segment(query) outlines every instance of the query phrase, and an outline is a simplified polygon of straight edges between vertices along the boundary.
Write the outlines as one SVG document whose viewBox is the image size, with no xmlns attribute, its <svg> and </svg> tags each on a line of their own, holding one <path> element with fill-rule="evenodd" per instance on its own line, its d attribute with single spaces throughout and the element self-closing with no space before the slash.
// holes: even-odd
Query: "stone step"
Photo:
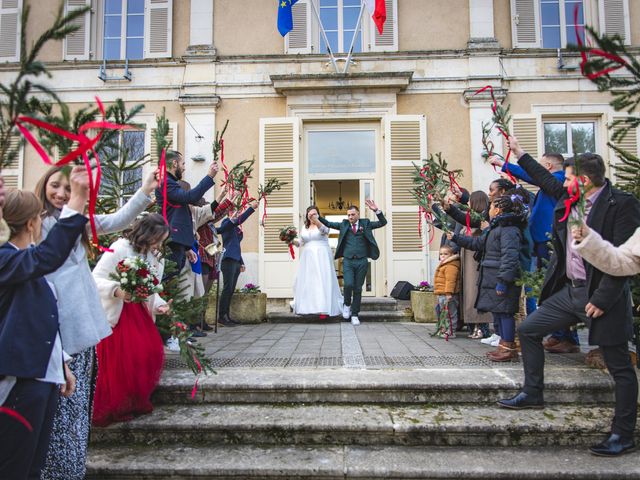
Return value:
<svg viewBox="0 0 640 480">
<path fill-rule="evenodd" d="M 613 408 L 590 405 L 553 405 L 541 410 L 512 411 L 500 409 L 496 406 L 476 406 L 433 404 L 410 406 L 384 405 L 278 405 L 258 404 L 232 405 L 202 404 L 186 406 L 166 405 L 157 407 L 154 412 L 131 421 L 92 431 L 92 443 L 119 445 L 179 444 L 184 445 L 263 445 L 359 445 L 460 446 L 515 447 L 588 446 L 598 442 L 610 429 Z"/>
<path fill-rule="evenodd" d="M 320 322 L 329 323 L 338 323 L 344 320 L 342 316 L 330 317 L 321 321 L 317 315 L 297 315 L 289 311 L 272 311 L 267 313 L 267 322 L 272 323 L 316 323 Z M 359 320 L 362 322 L 409 322 L 413 321 L 413 315 L 408 312 L 396 310 L 364 310 L 359 313 Z"/>
<path fill-rule="evenodd" d="M 327 403 L 386 404 L 393 403 L 424 404 L 431 403 L 493 405 L 496 399 L 515 394 L 520 389 L 523 376 L 521 364 L 499 368 L 403 368 L 385 369 L 337 368 L 223 368 L 215 375 L 201 378 L 195 403 Z M 610 376 L 599 370 L 558 366 L 545 369 L 545 399 L 547 403 L 607 404 L 613 401 L 613 383 Z M 191 394 L 194 382 L 193 373 L 183 370 L 166 370 L 154 395 L 154 404 L 194 404 Z"/>
<path fill-rule="evenodd" d="M 362 297 L 361 302 L 361 311 L 393 311 L 406 308 L 410 306 L 410 301 L 399 301 L 391 297 Z M 267 308 L 270 312 L 272 310 L 276 311 L 280 310 L 285 311 L 289 311 L 291 307 L 289 307 L 291 299 L 268 299 Z"/>
<path fill-rule="evenodd" d="M 363 447 L 359 446 L 315 447 L 292 446 L 270 447 L 235 445 L 194 447 L 179 445 L 158 446 L 154 445 L 131 447 L 127 445 L 114 446 L 91 446 L 89 450 L 87 479 L 95 480 L 124 479 L 156 480 L 203 479 L 321 479 L 326 480 L 365 479 L 482 480 L 511 479 L 534 480 L 550 479 L 595 480 L 628 480 L 640 478 L 640 453 L 631 453 L 615 460 L 591 456 L 584 447 L 508 448 L 474 447 L 407 447 L 391 446 Z"/>
</svg>

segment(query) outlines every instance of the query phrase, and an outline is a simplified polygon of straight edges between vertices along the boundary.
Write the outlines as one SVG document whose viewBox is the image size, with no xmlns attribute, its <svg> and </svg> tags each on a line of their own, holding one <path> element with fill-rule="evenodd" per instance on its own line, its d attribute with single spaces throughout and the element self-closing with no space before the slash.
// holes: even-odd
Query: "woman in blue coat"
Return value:
<svg viewBox="0 0 640 480">
<path fill-rule="evenodd" d="M 0 450 L 0 478 L 20 479 L 39 478 L 46 456 L 59 393 L 66 395 L 73 393 L 75 379 L 63 359 L 69 358 L 63 350 L 59 329 L 56 293 L 44 276 L 60 267 L 66 260 L 77 239 L 86 226 L 87 220 L 83 214 L 88 196 L 89 181 L 84 167 L 75 167 L 71 173 L 71 199 L 60 215 L 60 219 L 43 242 L 33 246 L 40 239 L 42 204 L 33 193 L 17 190 L 12 191 L 7 195 L 3 211 L 4 218 L 10 229 L 10 240 L 0 247 L 0 403 L 6 411 L 17 415 L 0 415 L 0 436 L 3 440 L 3 446 Z"/>
</svg>

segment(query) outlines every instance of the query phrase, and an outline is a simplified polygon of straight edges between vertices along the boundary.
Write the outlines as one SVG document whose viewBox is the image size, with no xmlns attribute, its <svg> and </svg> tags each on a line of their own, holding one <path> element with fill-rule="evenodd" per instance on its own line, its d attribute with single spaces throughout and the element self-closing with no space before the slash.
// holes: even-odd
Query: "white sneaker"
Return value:
<svg viewBox="0 0 640 480">
<path fill-rule="evenodd" d="M 293 300 L 289 302 L 290 311 L 293 312 L 295 308 L 295 301 Z"/>
<path fill-rule="evenodd" d="M 494 340 L 491 344 L 492 347 L 498 347 L 500 343 L 501 338 L 499 335 L 496 340 Z"/>
<path fill-rule="evenodd" d="M 356 316 L 352 316 L 351 319 L 351 324 L 355 326 L 360 325 L 360 322 L 358 317 Z"/>
<path fill-rule="evenodd" d="M 483 344 L 490 345 L 494 344 L 492 343 L 500 340 L 500 336 L 494 333 L 490 337 L 481 339 L 481 343 Z"/>
<path fill-rule="evenodd" d="M 166 347 L 167 347 L 169 351 L 175 352 L 179 352 L 180 350 L 179 342 L 177 338 L 175 337 L 170 337 L 166 342 Z"/>
<path fill-rule="evenodd" d="M 344 319 L 348 320 L 351 316 L 351 307 L 348 305 L 343 305 L 343 310 L 342 315 Z"/>
</svg>

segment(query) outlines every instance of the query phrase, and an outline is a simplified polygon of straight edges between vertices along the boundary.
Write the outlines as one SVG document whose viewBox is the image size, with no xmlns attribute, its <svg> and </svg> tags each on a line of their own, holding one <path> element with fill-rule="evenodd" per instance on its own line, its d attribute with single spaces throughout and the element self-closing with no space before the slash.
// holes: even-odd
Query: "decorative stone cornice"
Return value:
<svg viewBox="0 0 640 480">
<path fill-rule="evenodd" d="M 380 89 L 398 91 L 405 90 L 410 83 L 413 72 L 405 71 L 401 72 L 370 72 L 342 74 L 309 74 L 275 75 L 270 76 L 274 89 L 279 93 L 286 95 L 307 91 L 319 92 L 324 91 L 347 91 Z"/>
<path fill-rule="evenodd" d="M 195 63 L 212 62 L 216 60 L 216 48 L 212 45 L 189 45 L 185 53 L 182 57 L 183 60 L 188 63 Z"/>
<path fill-rule="evenodd" d="M 193 107 L 212 107 L 217 108 L 221 101 L 220 97 L 216 95 L 200 94 L 183 94 L 178 97 L 179 104 L 180 104 L 182 108 Z"/>
<path fill-rule="evenodd" d="M 471 103 L 492 102 L 491 93 L 489 90 L 476 94 L 476 93 L 482 86 L 475 88 L 471 88 L 465 89 L 462 95 L 466 103 L 471 104 Z M 508 90 L 502 87 L 497 86 L 493 88 L 494 97 L 499 104 L 505 99 L 508 93 Z"/>
</svg>

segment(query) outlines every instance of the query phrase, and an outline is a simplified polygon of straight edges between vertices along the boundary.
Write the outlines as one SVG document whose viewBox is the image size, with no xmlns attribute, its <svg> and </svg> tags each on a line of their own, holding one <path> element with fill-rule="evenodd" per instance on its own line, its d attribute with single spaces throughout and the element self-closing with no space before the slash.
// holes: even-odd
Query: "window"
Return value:
<svg viewBox="0 0 640 480">
<path fill-rule="evenodd" d="M 131 130 L 119 132 L 117 140 L 120 148 L 116 149 L 112 146 L 106 145 L 100 152 L 103 169 L 103 178 L 101 183 L 100 196 L 105 197 L 117 198 L 116 203 L 121 206 L 140 188 L 142 181 L 142 174 L 145 151 L 145 131 Z M 118 191 L 114 190 L 119 186 Z"/>
<path fill-rule="evenodd" d="M 144 59 L 144 0 L 105 0 L 104 19 L 104 32 L 103 55 L 105 60 L 132 59 Z"/>
<path fill-rule="evenodd" d="M 544 122 L 544 138 L 545 152 L 552 153 L 560 153 L 566 156 L 572 156 L 576 153 L 596 152 L 596 130 L 594 121 L 579 121 L 577 122 Z"/>
<path fill-rule="evenodd" d="M 320 0 L 320 17 L 326 33 L 331 49 L 334 53 L 347 53 L 351 45 L 360 13 L 361 7 L 361 0 Z M 362 28 L 360 28 L 354 43 L 354 52 L 362 52 Z M 320 32 L 320 52 L 327 52 L 326 42 Z M 368 18 L 366 11 L 363 20 Z"/>
<path fill-rule="evenodd" d="M 576 36 L 575 13 L 575 8 L 578 7 L 578 27 L 583 27 L 584 23 L 583 0 L 542 0 L 540 5 L 541 11 L 540 15 L 542 31 L 542 44 L 543 48 L 564 48 L 570 44 L 577 44 Z M 582 38 L 584 41 L 584 29 L 579 29 Z"/>
<path fill-rule="evenodd" d="M 375 130 L 352 130 L 334 131 L 318 130 L 308 132 L 308 151 L 309 173 L 313 174 L 320 173 L 364 173 L 375 172 Z"/>
<path fill-rule="evenodd" d="M 20 55 L 20 44 L 21 24 L 20 20 L 22 11 L 22 0 L 0 0 L 0 61 L 13 62 L 19 61 Z"/>
</svg>

